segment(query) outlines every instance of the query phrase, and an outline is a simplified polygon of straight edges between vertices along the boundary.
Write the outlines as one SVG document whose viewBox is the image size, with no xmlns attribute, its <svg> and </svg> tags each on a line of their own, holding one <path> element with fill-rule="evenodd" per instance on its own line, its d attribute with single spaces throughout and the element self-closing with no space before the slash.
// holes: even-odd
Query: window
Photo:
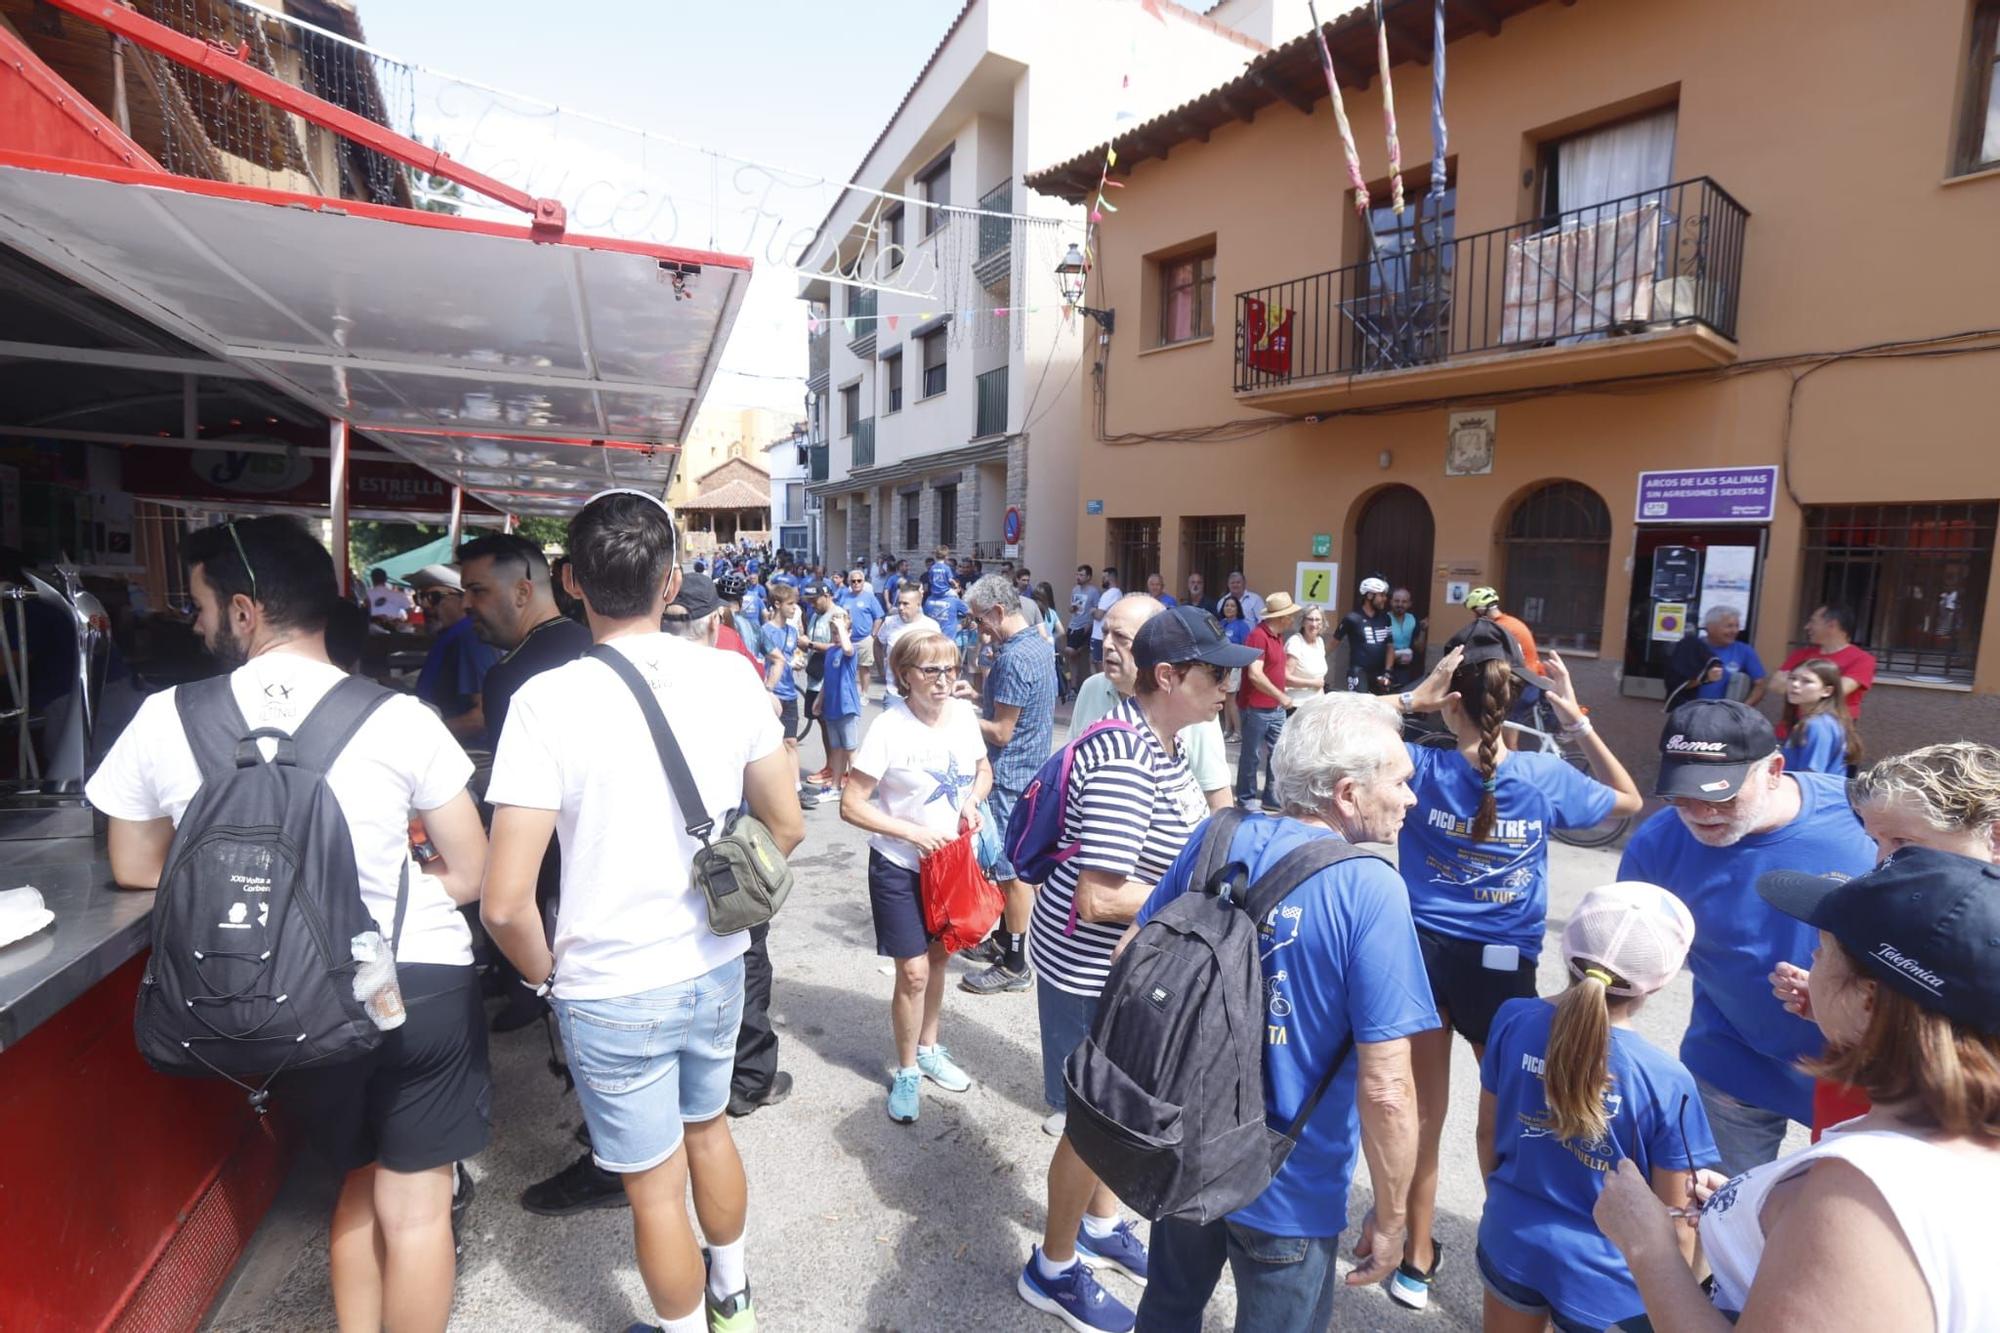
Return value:
<svg viewBox="0 0 2000 1333">
<path fill-rule="evenodd" d="M 860 386 L 858 382 L 844 387 L 840 390 L 842 409 L 842 435 L 847 436 L 853 434 L 856 424 L 860 419 Z"/>
<path fill-rule="evenodd" d="M 1112 518 L 1107 525 L 1107 565 L 1116 571 L 1118 587 L 1125 590 L 1144 590 L 1148 576 L 1160 570 L 1160 519 L 1152 518 Z"/>
<path fill-rule="evenodd" d="M 944 546 L 957 548 L 957 509 L 958 487 L 954 485 L 941 485 L 935 488 L 938 508 L 938 543 Z"/>
<path fill-rule="evenodd" d="M 919 175 L 920 194 L 927 205 L 924 216 L 923 234 L 927 237 L 942 229 L 949 215 L 940 206 L 950 204 L 951 170 L 949 152 L 944 157 Z"/>
<path fill-rule="evenodd" d="M 926 399 L 944 393 L 947 386 L 947 329 L 940 328 L 921 336 L 923 376 L 923 388 L 922 397 Z"/>
<path fill-rule="evenodd" d="M 921 544 L 919 493 L 912 491 L 902 494 L 903 516 L 903 547 L 907 550 L 916 550 Z"/>
<path fill-rule="evenodd" d="M 901 410 L 903 403 L 903 357 L 900 351 L 881 358 L 880 373 L 886 387 L 883 415 L 892 414 Z"/>
<path fill-rule="evenodd" d="M 1212 336 L 1214 329 L 1213 295 L 1215 253 L 1209 250 L 1160 261 L 1158 268 L 1160 287 L 1160 345 L 1167 345 Z"/>
<path fill-rule="evenodd" d="M 1969 684 L 1973 677 L 2000 505 L 1990 502 L 1806 507 L 1801 613 L 1827 603 L 1847 605 L 1856 615 L 1855 641 L 1876 655 L 1880 671 Z"/>
<path fill-rule="evenodd" d="M 1228 574 L 1243 569 L 1246 520 L 1243 515 L 1184 517 L 1182 524 L 1183 574 L 1198 572 L 1203 575 L 1205 596 L 1212 601 L 1226 593 Z M 1167 590 L 1178 597 L 1183 595 L 1184 586 Z"/>
<path fill-rule="evenodd" d="M 1963 119 L 1956 164 L 1959 175 L 2000 166 L 2000 0 L 1979 0 L 1974 13 Z"/>
<path fill-rule="evenodd" d="M 1672 180 L 1672 165 L 1677 126 L 1677 107 L 1668 106 L 1544 145 L 1545 210 L 1551 213 L 1565 213 L 1625 199 L 1666 185 Z"/>
<path fill-rule="evenodd" d="M 880 256 L 880 270 L 885 273 L 893 271 L 901 264 L 904 241 L 904 209 L 900 204 L 882 213 L 878 237 L 878 252 Z"/>
<path fill-rule="evenodd" d="M 1542 648 L 1596 650 L 1600 648 L 1611 525 L 1610 513 L 1604 501 L 1589 487 L 1571 480 L 1544 484 L 1521 499 L 1510 516 L 1505 539 L 1503 607 L 1527 622 Z"/>
<path fill-rule="evenodd" d="M 785 486 L 784 517 L 788 519 L 794 519 L 804 514 L 805 500 L 805 484 L 801 482 L 786 482 Z"/>
</svg>

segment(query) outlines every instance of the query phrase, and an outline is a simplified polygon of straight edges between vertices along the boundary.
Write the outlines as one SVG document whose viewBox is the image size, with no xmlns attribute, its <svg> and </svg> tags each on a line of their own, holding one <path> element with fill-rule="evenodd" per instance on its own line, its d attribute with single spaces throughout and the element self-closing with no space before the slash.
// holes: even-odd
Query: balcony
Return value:
<svg viewBox="0 0 2000 1333">
<path fill-rule="evenodd" d="M 1733 362 L 1747 211 L 1713 181 L 1700 178 L 1582 209 L 1553 215 L 1241 293 L 1236 299 L 1235 392 L 1247 406 L 1291 414 L 1717 367 Z"/>
<path fill-rule="evenodd" d="M 848 349 L 858 358 L 867 359 L 875 355 L 877 340 L 877 292 L 871 289 L 849 288 L 846 300 L 846 313 L 848 318 L 855 320 L 849 331 Z"/>
<path fill-rule="evenodd" d="M 823 442 L 809 446 L 809 479 L 813 482 L 823 482 L 829 479 L 829 446 Z"/>
<path fill-rule="evenodd" d="M 984 216 L 978 218 L 977 247 L 973 269 L 975 279 L 987 290 L 1005 289 L 1010 271 L 1012 228 L 1011 217 L 1012 180 L 1008 180 L 991 190 L 979 200 L 978 206 Z"/>
<path fill-rule="evenodd" d="M 808 390 L 822 395 L 826 393 L 829 385 L 830 349 L 830 332 L 826 323 L 823 319 L 818 332 L 810 334 L 808 339 L 809 357 Z"/>
<path fill-rule="evenodd" d="M 976 422 L 975 439 L 1006 434 L 1008 419 L 1008 368 L 1003 366 L 976 376 Z"/>
<path fill-rule="evenodd" d="M 875 419 L 871 417 L 856 422 L 853 428 L 850 471 L 874 466 L 875 458 Z"/>
</svg>

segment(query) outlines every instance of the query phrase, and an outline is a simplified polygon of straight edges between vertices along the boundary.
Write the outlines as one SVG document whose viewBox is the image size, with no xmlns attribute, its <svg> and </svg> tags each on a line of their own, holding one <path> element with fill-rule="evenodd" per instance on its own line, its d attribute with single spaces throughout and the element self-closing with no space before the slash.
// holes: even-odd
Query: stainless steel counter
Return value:
<svg viewBox="0 0 2000 1333">
<path fill-rule="evenodd" d="M 0 842 L 0 890 L 29 884 L 39 890 L 56 921 L 44 930 L 0 949 L 0 1051 L 6 1050 L 149 945 L 153 893 L 124 891 L 114 887 L 101 836 Z"/>
</svg>

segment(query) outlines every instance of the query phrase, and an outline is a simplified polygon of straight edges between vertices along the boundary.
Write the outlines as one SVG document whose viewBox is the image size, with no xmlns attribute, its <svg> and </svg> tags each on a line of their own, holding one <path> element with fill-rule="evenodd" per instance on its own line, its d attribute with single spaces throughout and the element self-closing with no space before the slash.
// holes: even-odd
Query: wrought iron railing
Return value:
<svg viewBox="0 0 2000 1333">
<path fill-rule="evenodd" d="M 976 376 L 977 411 L 975 436 L 980 437 L 1003 434 L 1007 431 L 1008 415 L 1008 367 L 1003 366 Z"/>
<path fill-rule="evenodd" d="M 980 198 L 978 205 L 983 215 L 978 222 L 978 245 L 977 258 L 983 259 L 1008 249 L 1011 232 L 1011 203 L 1012 179 L 1003 182 Z"/>
<path fill-rule="evenodd" d="M 873 466 L 875 459 L 875 419 L 871 417 L 855 422 L 852 434 L 851 468 L 857 469 Z"/>
<path fill-rule="evenodd" d="M 1474 354 L 1565 345 L 1695 323 L 1735 338 L 1747 210 L 1706 177 L 1439 243 L 1422 236 L 1400 253 L 1243 292 L 1236 297 L 1235 389 L 1240 392 L 1281 386 L 1300 379 L 1412 369 Z"/>
</svg>

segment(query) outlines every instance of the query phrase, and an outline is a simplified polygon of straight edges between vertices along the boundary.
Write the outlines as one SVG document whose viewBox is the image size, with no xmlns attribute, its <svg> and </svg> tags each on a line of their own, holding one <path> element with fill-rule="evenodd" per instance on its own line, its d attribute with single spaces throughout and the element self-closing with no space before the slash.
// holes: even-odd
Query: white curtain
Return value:
<svg viewBox="0 0 2000 1333">
<path fill-rule="evenodd" d="M 1558 210 L 1565 212 L 1588 207 L 1664 186 L 1670 182 L 1677 117 L 1676 108 L 1671 108 L 1568 139 L 1557 145 Z"/>
</svg>

